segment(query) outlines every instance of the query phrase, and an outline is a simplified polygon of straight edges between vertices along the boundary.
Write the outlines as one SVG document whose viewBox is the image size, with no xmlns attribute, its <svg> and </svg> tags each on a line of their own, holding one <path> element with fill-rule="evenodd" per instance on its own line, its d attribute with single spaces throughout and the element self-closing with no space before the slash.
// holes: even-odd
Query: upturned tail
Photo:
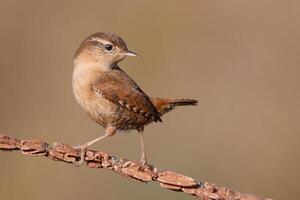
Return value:
<svg viewBox="0 0 300 200">
<path fill-rule="evenodd" d="M 177 106 L 186 106 L 188 105 L 197 106 L 198 102 L 197 100 L 191 99 L 181 99 L 163 98 L 152 98 L 151 100 L 153 104 L 156 108 L 158 112 L 162 115 L 172 110 Z"/>
</svg>

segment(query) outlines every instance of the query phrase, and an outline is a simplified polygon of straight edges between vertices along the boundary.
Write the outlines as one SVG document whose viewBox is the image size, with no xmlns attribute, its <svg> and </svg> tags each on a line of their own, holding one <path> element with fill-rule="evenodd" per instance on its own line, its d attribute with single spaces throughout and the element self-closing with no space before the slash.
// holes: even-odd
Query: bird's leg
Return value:
<svg viewBox="0 0 300 200">
<path fill-rule="evenodd" d="M 76 149 L 80 149 L 80 159 L 81 160 L 77 161 L 72 162 L 77 166 L 81 165 L 83 162 L 84 161 L 87 148 L 93 144 L 107 137 L 114 135 L 116 132 L 116 128 L 114 127 L 108 127 L 105 132 L 105 134 L 95 139 L 84 144 L 75 146 L 74 148 Z"/>
<path fill-rule="evenodd" d="M 140 161 L 143 166 L 148 165 L 147 161 L 147 157 L 145 151 L 144 145 L 144 141 L 143 130 L 138 130 L 139 135 L 140 137 L 141 147 L 142 153 Z"/>
<path fill-rule="evenodd" d="M 81 165 L 85 159 L 85 156 L 87 148 L 96 142 L 101 140 L 109 136 L 106 132 L 105 134 L 93 140 L 83 144 L 74 146 L 75 149 L 79 149 L 80 151 L 80 160 L 78 161 L 74 161 L 74 164 L 77 166 Z"/>
</svg>

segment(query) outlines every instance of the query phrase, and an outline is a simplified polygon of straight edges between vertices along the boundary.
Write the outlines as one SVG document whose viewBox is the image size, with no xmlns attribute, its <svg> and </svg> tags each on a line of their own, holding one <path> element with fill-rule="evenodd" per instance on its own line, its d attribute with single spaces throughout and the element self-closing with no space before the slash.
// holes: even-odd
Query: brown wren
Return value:
<svg viewBox="0 0 300 200">
<path fill-rule="evenodd" d="M 138 56 L 138 54 L 128 50 L 127 46 L 124 40 L 115 34 L 111 33 L 100 32 L 91 35 L 83 40 L 74 57 L 74 66 L 72 86 L 75 97 L 78 102 L 91 118 L 106 129 L 103 135 L 93 140 L 82 145 L 77 146 L 81 151 L 81 157 L 77 164 L 81 164 L 84 160 L 86 148 L 96 142 L 114 134 L 118 131 L 122 131 L 134 129 L 138 131 L 140 138 L 142 151 L 141 162 L 143 165 L 147 164 L 147 160 L 144 148 L 143 130 L 145 125 L 154 122 L 162 122 L 161 116 L 178 106 L 193 105 L 197 105 L 197 100 L 189 99 L 161 98 L 152 98 L 147 96 L 142 90 L 117 64 L 127 56 Z"/>
</svg>

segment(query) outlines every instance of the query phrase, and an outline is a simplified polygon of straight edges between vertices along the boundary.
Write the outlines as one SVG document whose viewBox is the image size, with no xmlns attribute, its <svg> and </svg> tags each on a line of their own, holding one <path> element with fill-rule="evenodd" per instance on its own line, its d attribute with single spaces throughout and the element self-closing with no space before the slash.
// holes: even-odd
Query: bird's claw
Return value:
<svg viewBox="0 0 300 200">
<path fill-rule="evenodd" d="M 72 147 L 75 149 L 81 150 L 80 151 L 80 159 L 75 161 L 73 161 L 73 164 L 78 167 L 85 161 L 85 157 L 87 149 L 88 146 L 84 144 L 85 145 L 77 145 Z"/>
<path fill-rule="evenodd" d="M 141 165 L 146 168 L 152 168 L 153 166 L 149 164 L 148 163 L 147 159 L 146 154 L 143 153 L 140 160 Z"/>
</svg>

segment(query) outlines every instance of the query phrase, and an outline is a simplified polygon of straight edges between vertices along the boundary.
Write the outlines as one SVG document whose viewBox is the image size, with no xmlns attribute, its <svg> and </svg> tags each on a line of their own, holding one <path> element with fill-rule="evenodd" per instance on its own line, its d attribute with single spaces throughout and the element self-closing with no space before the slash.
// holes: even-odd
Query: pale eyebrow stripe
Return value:
<svg viewBox="0 0 300 200">
<path fill-rule="evenodd" d="M 94 37 L 89 40 L 94 41 L 96 41 L 105 45 L 108 44 L 114 45 L 112 43 L 106 40 L 105 40 L 98 38 Z"/>
</svg>

